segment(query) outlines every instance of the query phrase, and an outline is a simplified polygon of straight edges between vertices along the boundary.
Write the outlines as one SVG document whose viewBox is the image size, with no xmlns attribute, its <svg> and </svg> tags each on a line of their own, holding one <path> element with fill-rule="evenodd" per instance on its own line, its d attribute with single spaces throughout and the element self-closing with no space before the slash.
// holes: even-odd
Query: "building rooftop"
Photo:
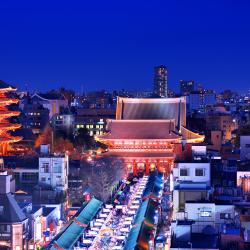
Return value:
<svg viewBox="0 0 250 250">
<path fill-rule="evenodd" d="M 43 216 L 47 216 L 57 207 L 43 207 Z"/>
<path fill-rule="evenodd" d="M 177 159 L 176 158 L 175 163 L 193 163 L 198 164 L 203 163 L 207 163 L 211 162 L 208 160 L 210 159 L 204 158 L 196 160 L 192 159 L 184 159 L 186 160 Z"/>
<path fill-rule="evenodd" d="M 110 132 L 98 138 L 105 139 L 122 139 L 127 140 L 132 139 L 130 140 L 137 139 L 165 139 L 172 140 L 181 138 L 182 137 L 175 132 L 175 124 L 173 120 L 110 120 L 106 129 Z"/>
<path fill-rule="evenodd" d="M 39 167 L 38 161 L 38 157 L 34 156 L 5 156 L 3 157 L 4 161 L 4 164 L 5 168 L 9 168 L 13 169 L 17 168 L 32 169 L 38 169 Z"/>
<path fill-rule="evenodd" d="M 189 242 L 191 242 L 192 242 L 192 248 L 195 249 L 218 249 L 218 235 L 213 235 L 201 233 L 193 233 L 192 232 L 190 241 L 184 241 L 172 240 L 171 243 L 171 248 L 185 248 L 189 249 L 191 248 Z"/>
<path fill-rule="evenodd" d="M 72 249 L 72 248 L 78 239 L 82 234 L 85 230 L 90 222 L 95 217 L 97 213 L 100 209 L 103 203 L 100 201 L 94 198 L 93 198 L 88 202 L 83 204 L 83 205 L 78 211 L 69 225 L 65 228 L 58 234 L 56 236 L 50 243 L 49 245 L 43 248 L 44 249 L 50 250 L 63 249 Z"/>
<path fill-rule="evenodd" d="M 128 98 L 118 97 L 117 100 L 116 119 L 129 120 L 141 120 L 139 119 L 146 120 L 151 119 L 155 120 L 160 119 L 166 120 L 173 119 L 177 122 L 179 119 L 180 124 L 184 126 L 186 125 L 186 101 L 185 97 L 175 98 Z"/>
<path fill-rule="evenodd" d="M 64 96 L 62 94 L 55 92 L 51 93 L 53 92 L 49 93 L 37 93 L 32 96 L 32 98 L 36 96 L 39 98 L 39 97 L 46 100 L 66 100 Z"/>
<path fill-rule="evenodd" d="M 11 193 L 6 193 L 8 194 L 0 194 L 0 223 L 18 223 L 24 221 L 26 218 L 25 214 L 24 214 L 14 198 Z"/>
</svg>

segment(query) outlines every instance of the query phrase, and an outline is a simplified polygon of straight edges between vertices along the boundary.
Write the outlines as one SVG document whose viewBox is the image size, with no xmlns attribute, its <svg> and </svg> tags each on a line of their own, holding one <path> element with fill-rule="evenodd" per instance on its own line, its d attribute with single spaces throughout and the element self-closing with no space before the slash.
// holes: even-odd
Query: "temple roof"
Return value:
<svg viewBox="0 0 250 250">
<path fill-rule="evenodd" d="M 143 152 L 134 151 L 134 150 L 130 152 L 126 151 L 127 152 L 121 151 L 111 151 L 111 150 L 103 154 L 103 156 L 110 157 L 117 157 L 121 156 L 122 158 L 126 157 L 139 158 L 145 158 L 143 157 L 150 158 L 171 158 L 174 156 L 173 153 L 164 151 L 162 152 L 156 151 L 158 152 L 154 152 L 151 150 L 147 152 L 146 150 Z"/>
<path fill-rule="evenodd" d="M 162 140 L 166 139 L 173 140 L 182 138 L 175 132 L 175 125 L 173 120 L 109 120 L 107 129 L 111 132 L 106 134 L 98 137 L 101 139 L 109 139 L 107 140 L 118 139 L 134 140 L 143 139 L 158 139 L 156 140 L 162 139 Z"/>
<path fill-rule="evenodd" d="M 185 97 L 175 98 L 131 98 L 117 97 L 116 120 L 167 120 L 174 119 L 176 123 L 186 127 L 186 101 Z"/>
</svg>

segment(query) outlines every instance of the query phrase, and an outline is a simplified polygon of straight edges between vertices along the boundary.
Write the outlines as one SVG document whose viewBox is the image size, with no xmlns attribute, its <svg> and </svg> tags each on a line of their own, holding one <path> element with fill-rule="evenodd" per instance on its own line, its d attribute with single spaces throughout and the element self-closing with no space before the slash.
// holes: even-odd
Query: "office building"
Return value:
<svg viewBox="0 0 250 250">
<path fill-rule="evenodd" d="M 1 171 L 0 174 L 0 244 L 1 242 L 0 248 L 6 249 L 21 250 L 28 249 L 24 246 L 26 246 L 28 235 L 28 219 L 22 211 L 13 196 L 10 192 L 10 188 L 11 176 L 7 175 L 7 171 Z"/>
<path fill-rule="evenodd" d="M 180 93 L 182 96 L 186 96 L 190 94 L 191 92 L 195 91 L 195 84 L 193 80 L 180 80 Z"/>
<path fill-rule="evenodd" d="M 243 160 L 250 160 L 250 135 L 244 135 L 240 136 L 240 159 Z"/>
<path fill-rule="evenodd" d="M 158 97 L 167 97 L 168 86 L 167 85 L 167 70 L 166 66 L 162 65 L 161 65 L 154 68 L 154 94 Z"/>
<path fill-rule="evenodd" d="M 215 91 L 194 91 L 190 93 L 189 98 L 189 112 L 196 112 L 205 113 L 208 106 L 212 106 L 216 104 L 216 94 L 213 92 Z"/>
</svg>

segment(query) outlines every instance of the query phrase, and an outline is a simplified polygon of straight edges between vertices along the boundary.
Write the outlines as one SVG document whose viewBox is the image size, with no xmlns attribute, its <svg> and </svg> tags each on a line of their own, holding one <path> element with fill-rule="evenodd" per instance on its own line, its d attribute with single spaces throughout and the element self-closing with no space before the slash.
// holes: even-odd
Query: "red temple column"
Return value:
<svg viewBox="0 0 250 250">
<path fill-rule="evenodd" d="M 136 176 L 137 176 L 137 165 L 136 161 L 133 161 L 133 175 Z"/>
<path fill-rule="evenodd" d="M 149 163 L 147 159 L 146 162 L 146 166 L 145 171 L 146 175 L 149 175 Z"/>
<path fill-rule="evenodd" d="M 161 172 L 160 161 L 158 160 L 156 160 L 156 167 L 158 172 Z"/>
</svg>

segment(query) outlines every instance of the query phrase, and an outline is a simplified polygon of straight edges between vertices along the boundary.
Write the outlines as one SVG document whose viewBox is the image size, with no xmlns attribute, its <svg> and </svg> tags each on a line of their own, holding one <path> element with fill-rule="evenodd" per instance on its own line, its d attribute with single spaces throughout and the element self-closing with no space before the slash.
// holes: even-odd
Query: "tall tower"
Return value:
<svg viewBox="0 0 250 250">
<path fill-rule="evenodd" d="M 154 94 L 160 97 L 167 97 L 167 70 L 166 66 L 162 65 L 158 66 L 157 65 L 154 69 Z"/>
<path fill-rule="evenodd" d="M 9 97 L 8 93 L 17 91 L 16 90 L 16 89 L 10 86 L 2 81 L 0 81 L 0 155 L 7 155 L 10 148 L 10 144 L 20 141 L 22 137 L 10 135 L 9 131 L 13 131 L 16 129 L 20 128 L 22 126 L 19 124 L 12 124 L 8 119 L 14 116 L 18 116 L 20 113 L 19 111 L 13 111 L 8 109 L 9 105 L 18 103 L 19 101 L 18 99 Z"/>
</svg>

